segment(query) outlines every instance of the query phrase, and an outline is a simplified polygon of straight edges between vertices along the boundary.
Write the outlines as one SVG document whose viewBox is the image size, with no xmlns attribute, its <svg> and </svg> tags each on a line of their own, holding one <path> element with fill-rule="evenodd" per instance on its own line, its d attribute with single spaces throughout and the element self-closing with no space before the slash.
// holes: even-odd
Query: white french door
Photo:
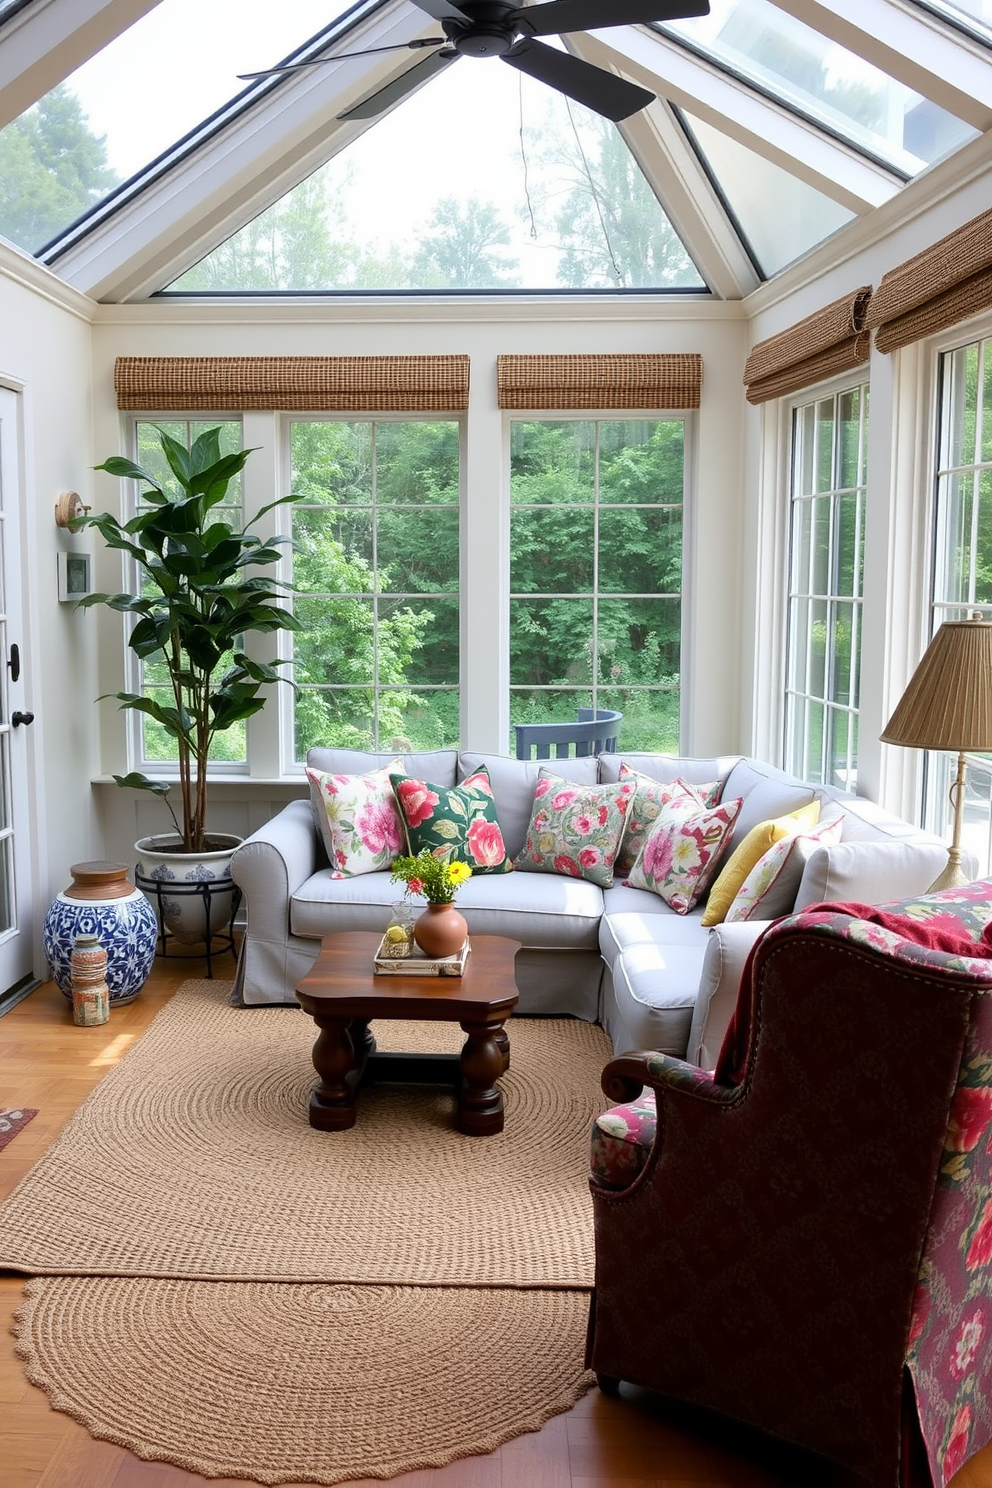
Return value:
<svg viewBox="0 0 992 1488">
<path fill-rule="evenodd" d="M 33 952 L 32 851 L 28 761 L 29 731 L 34 716 L 26 707 L 26 684 L 21 582 L 22 568 L 19 529 L 20 486 L 19 395 L 0 386 L 0 1008 L 34 983 Z"/>
</svg>

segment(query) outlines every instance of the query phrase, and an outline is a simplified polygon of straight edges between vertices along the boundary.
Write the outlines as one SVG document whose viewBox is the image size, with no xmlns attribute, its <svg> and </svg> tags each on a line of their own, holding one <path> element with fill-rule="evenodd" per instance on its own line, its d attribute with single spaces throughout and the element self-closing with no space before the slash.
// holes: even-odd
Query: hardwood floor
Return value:
<svg viewBox="0 0 992 1488">
<path fill-rule="evenodd" d="M 399 1488 L 856 1488 L 852 1480 L 825 1464 L 724 1423 L 668 1404 L 624 1385 L 620 1399 L 609 1399 L 594 1390 L 569 1412 L 553 1419 L 539 1432 L 520 1437 L 490 1455 L 465 1459 L 440 1469 L 410 1473 L 391 1481 Z M 53 1140 L 81 1100 L 139 1036 L 154 1015 L 186 977 L 204 975 L 202 962 L 177 958 L 157 961 L 150 980 L 134 1004 L 113 1010 L 110 1023 L 99 1028 L 76 1029 L 66 1002 L 51 982 L 0 1018 L 0 1104 L 39 1108 L 36 1118 L 0 1153 L 0 1197 L 7 1194 Z M 23 1277 L 0 1271 L 0 1488 L 207 1488 L 244 1488 L 233 1480 L 208 1479 L 165 1464 L 141 1461 L 121 1447 L 93 1440 L 77 1422 L 51 1409 L 45 1395 L 26 1381 L 9 1332 L 10 1319 L 20 1301 Z M 953 1488 L 992 1488 L 991 1447 L 968 1463 L 953 1480 Z M 222 978 L 231 975 L 227 957 L 215 968 Z"/>
</svg>

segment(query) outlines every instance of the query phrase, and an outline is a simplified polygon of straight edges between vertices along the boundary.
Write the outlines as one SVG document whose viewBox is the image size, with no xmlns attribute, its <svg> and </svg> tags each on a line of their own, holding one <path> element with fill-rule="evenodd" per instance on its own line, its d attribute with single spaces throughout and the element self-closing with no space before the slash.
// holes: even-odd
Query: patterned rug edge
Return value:
<svg viewBox="0 0 992 1488">
<path fill-rule="evenodd" d="M 17 1107 L 19 1108 L 0 1107 L 0 1152 L 4 1149 L 27 1125 L 39 1112 L 37 1108 Z"/>
</svg>

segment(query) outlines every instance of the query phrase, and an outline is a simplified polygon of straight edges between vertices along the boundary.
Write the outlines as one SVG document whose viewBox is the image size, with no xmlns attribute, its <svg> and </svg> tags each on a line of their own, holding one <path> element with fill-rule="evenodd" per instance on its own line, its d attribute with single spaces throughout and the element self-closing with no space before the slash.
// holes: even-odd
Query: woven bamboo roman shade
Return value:
<svg viewBox="0 0 992 1488">
<path fill-rule="evenodd" d="M 461 412 L 468 407 L 469 363 L 468 356 L 362 356 L 346 357 L 279 356 L 271 357 L 118 357 L 115 366 L 115 389 L 120 410 L 198 411 L 291 409 L 297 411 L 360 412 Z"/>
<path fill-rule="evenodd" d="M 876 329 L 875 344 L 879 351 L 890 352 L 942 330 L 992 306 L 992 209 L 983 213 L 883 276 L 868 309 L 867 326 Z"/>
<path fill-rule="evenodd" d="M 501 409 L 690 409 L 700 407 L 702 359 L 698 354 L 663 354 L 503 355 L 498 358 L 498 398 Z"/>
<path fill-rule="evenodd" d="M 784 331 L 755 345 L 746 361 L 743 378 L 748 402 L 757 404 L 798 391 L 826 378 L 852 369 L 868 361 L 870 353 L 870 337 L 865 329 L 865 312 L 871 296 L 871 286 L 864 286 L 838 299 Z"/>
</svg>

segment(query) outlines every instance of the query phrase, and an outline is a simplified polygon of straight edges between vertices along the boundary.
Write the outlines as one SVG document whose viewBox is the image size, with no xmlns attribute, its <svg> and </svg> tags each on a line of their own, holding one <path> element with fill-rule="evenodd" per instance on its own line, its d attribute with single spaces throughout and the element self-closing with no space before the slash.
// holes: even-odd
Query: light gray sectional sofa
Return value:
<svg viewBox="0 0 992 1488">
<path fill-rule="evenodd" d="M 741 969 L 751 946 L 768 923 L 751 920 L 707 929 L 701 925 L 703 906 L 679 916 L 656 894 L 616 882 L 611 889 L 557 874 L 517 871 L 472 877 L 458 892 L 457 903 L 472 932 L 504 934 L 521 942 L 516 964 L 520 1014 L 572 1015 L 604 1024 L 616 1051 L 648 1047 L 712 1066 L 734 1005 Z M 760 822 L 781 816 L 820 797 L 825 811 L 842 813 L 841 840 L 817 847 L 807 860 L 794 907 L 830 900 L 882 903 L 925 891 L 947 863 L 946 845 L 861 798 L 803 783 L 770 766 L 738 755 L 706 759 L 624 753 L 550 761 L 526 761 L 469 752 L 442 751 L 404 756 L 404 769 L 413 776 L 449 787 L 486 764 L 507 851 L 514 858 L 523 846 L 541 766 L 568 780 L 586 784 L 617 781 L 622 760 L 653 780 L 723 781 L 722 798 L 744 800 L 726 855 Z M 313 965 L 322 935 L 341 930 L 382 930 L 402 889 L 385 871 L 332 879 L 309 799 L 292 802 L 236 851 L 231 870 L 247 901 L 247 927 L 238 966 L 234 996 L 246 1005 L 293 1002 L 295 987 Z M 381 767 L 396 755 L 314 749 L 307 763 L 323 772 L 362 774 Z"/>
</svg>

